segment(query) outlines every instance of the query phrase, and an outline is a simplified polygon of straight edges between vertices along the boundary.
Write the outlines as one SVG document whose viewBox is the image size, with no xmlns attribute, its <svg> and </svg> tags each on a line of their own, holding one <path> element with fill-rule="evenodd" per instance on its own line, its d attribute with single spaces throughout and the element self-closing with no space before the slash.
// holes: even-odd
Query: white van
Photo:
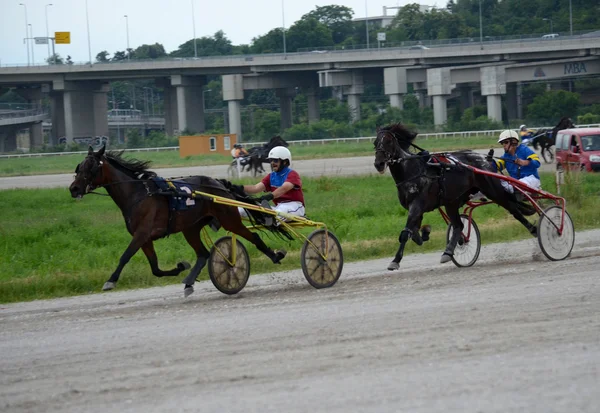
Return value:
<svg viewBox="0 0 600 413">
<path fill-rule="evenodd" d="M 556 33 L 551 33 L 553 34 L 547 34 L 542 36 L 542 39 L 553 39 L 558 37 L 560 35 Z"/>
</svg>

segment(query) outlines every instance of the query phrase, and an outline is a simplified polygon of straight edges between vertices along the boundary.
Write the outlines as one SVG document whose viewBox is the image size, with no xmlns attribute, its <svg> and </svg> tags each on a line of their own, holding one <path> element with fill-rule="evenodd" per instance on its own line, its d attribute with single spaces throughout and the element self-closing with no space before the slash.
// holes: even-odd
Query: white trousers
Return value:
<svg viewBox="0 0 600 413">
<path fill-rule="evenodd" d="M 529 175 L 518 180 L 524 183 L 528 186 L 532 188 L 537 190 L 541 189 L 541 181 L 533 175 Z M 510 193 L 514 193 L 514 188 L 509 182 L 502 180 L 501 183 L 506 191 Z"/>
<path fill-rule="evenodd" d="M 305 213 L 305 209 L 304 204 L 303 206 L 301 202 L 294 201 L 288 202 L 281 203 L 273 207 L 272 209 L 278 212 L 286 213 L 297 216 L 304 217 Z M 248 216 L 246 212 L 243 208 L 238 207 L 239 212 L 241 217 L 245 218 Z"/>
</svg>

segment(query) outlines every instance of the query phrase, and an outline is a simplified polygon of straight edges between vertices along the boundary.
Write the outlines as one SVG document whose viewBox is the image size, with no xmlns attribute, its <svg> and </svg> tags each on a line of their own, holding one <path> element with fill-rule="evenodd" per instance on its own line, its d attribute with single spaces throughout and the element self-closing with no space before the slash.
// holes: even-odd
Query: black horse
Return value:
<svg viewBox="0 0 600 413">
<path fill-rule="evenodd" d="M 200 232 L 204 226 L 218 220 L 225 230 L 238 234 L 253 244 L 276 264 L 285 257 L 285 251 L 273 251 L 261 239 L 258 234 L 250 231 L 243 223 L 236 206 L 221 205 L 201 197 L 191 198 L 185 195 L 195 190 L 251 204 L 258 205 L 258 201 L 249 197 L 238 187 L 225 180 L 217 180 L 204 176 L 193 176 L 170 182 L 176 187 L 167 184 L 165 189 L 164 180 L 158 178 L 155 173 L 149 170 L 149 162 L 123 159 L 119 152 L 106 152 L 104 147 L 95 153 L 90 146 L 87 156 L 75 169 L 76 176 L 69 189 L 73 198 L 79 198 L 102 186 L 121 210 L 128 230 L 133 238 L 125 251 L 120 258 L 118 266 L 104 285 L 102 290 L 110 290 L 115 287 L 123 268 L 141 247 L 149 262 L 154 276 L 178 276 L 183 271 L 191 267 L 187 262 L 181 262 L 173 269 L 164 271 L 159 268 L 153 241 L 181 231 L 186 240 L 196 253 L 196 262 L 189 274 L 184 280 L 184 294 L 188 297 L 193 291 L 193 285 L 198 275 L 206 264 L 210 254 L 201 241 Z M 270 216 L 259 211 L 247 210 L 252 223 L 266 225 Z M 291 239 L 291 235 L 281 226 L 267 225 L 267 229 L 276 234 Z M 184 203 L 174 211 L 173 199 L 178 199 Z"/>
<path fill-rule="evenodd" d="M 557 125 L 551 129 L 543 128 L 536 131 L 535 136 L 531 139 L 530 144 L 537 150 L 541 148 L 541 153 L 542 157 L 546 163 L 552 162 L 554 158 L 554 154 L 552 148 L 555 144 L 557 131 L 576 127 L 572 122 L 571 118 L 567 117 L 562 117 Z"/>
<path fill-rule="evenodd" d="M 396 184 L 400 204 L 408 211 L 407 222 L 399 237 L 400 245 L 395 257 L 388 267 L 389 271 L 398 269 L 406 243 L 410 238 L 419 245 L 429 239 L 430 228 L 426 226 L 420 229 L 424 213 L 444 206 L 453 228 L 452 235 L 441 258 L 442 263 L 450 261 L 462 233 L 463 226 L 459 210 L 469 199 L 470 195 L 480 192 L 506 209 L 535 236 L 537 228 L 527 220 L 524 215 L 530 215 L 536 211 L 529 205 L 518 201 L 515 196 L 504 190 L 499 177 L 476 172 L 471 167 L 491 172 L 495 171 L 491 155 L 486 156 L 470 151 L 461 151 L 444 154 L 430 154 L 416 146 L 413 142 L 417 135 L 407 129 L 401 124 L 394 124 L 378 129 L 374 144 L 375 148 L 375 167 L 379 173 L 383 174 L 387 165 Z M 422 151 L 416 154 L 411 153 L 411 147 Z"/>
<path fill-rule="evenodd" d="M 247 169 L 253 171 L 254 176 L 265 172 L 263 167 L 263 163 L 269 163 L 268 156 L 269 152 L 276 146 L 282 146 L 287 147 L 290 145 L 283 139 L 278 135 L 273 137 L 266 143 L 261 146 L 257 146 L 253 147 L 248 150 L 247 163 Z"/>
</svg>

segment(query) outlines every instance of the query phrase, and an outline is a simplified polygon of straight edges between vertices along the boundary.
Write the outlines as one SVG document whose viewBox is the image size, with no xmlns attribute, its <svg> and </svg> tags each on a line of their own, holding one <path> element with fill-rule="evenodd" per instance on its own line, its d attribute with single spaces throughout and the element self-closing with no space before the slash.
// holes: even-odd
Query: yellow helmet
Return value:
<svg viewBox="0 0 600 413">
<path fill-rule="evenodd" d="M 511 130 L 504 130 L 500 135 L 498 140 L 498 144 L 499 143 L 508 139 L 515 139 L 518 143 L 520 140 L 519 136 L 515 131 Z"/>
</svg>

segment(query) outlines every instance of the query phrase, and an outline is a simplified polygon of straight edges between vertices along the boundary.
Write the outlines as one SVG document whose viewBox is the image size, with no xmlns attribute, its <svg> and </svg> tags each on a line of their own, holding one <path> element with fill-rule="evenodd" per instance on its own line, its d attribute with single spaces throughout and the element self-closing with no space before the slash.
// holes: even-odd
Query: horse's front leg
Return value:
<svg viewBox="0 0 600 413">
<path fill-rule="evenodd" d="M 172 276 L 177 276 L 183 271 L 192 268 L 188 262 L 184 261 L 179 262 L 176 267 L 170 270 L 165 271 L 160 269 L 158 263 L 158 259 L 152 241 L 150 240 L 141 247 L 148 260 L 151 267 L 152 273 L 155 277 Z"/>
<path fill-rule="evenodd" d="M 406 244 L 409 239 L 413 238 L 415 233 L 418 232 L 419 226 L 422 221 L 423 215 L 422 205 L 413 203 L 409 208 L 409 212 L 405 228 L 400 232 L 399 239 L 400 245 L 392 262 L 388 265 L 387 269 L 391 271 L 399 269 L 399 265 L 403 255 Z M 416 238 L 420 240 L 420 236 Z"/>
<path fill-rule="evenodd" d="M 104 291 L 111 290 L 115 287 L 119 279 L 121 273 L 124 267 L 129 261 L 134 254 L 149 240 L 150 236 L 147 232 L 136 232 L 127 248 L 120 258 L 119 263 L 115 271 L 111 275 L 107 282 L 104 283 L 103 289 Z"/>
</svg>

